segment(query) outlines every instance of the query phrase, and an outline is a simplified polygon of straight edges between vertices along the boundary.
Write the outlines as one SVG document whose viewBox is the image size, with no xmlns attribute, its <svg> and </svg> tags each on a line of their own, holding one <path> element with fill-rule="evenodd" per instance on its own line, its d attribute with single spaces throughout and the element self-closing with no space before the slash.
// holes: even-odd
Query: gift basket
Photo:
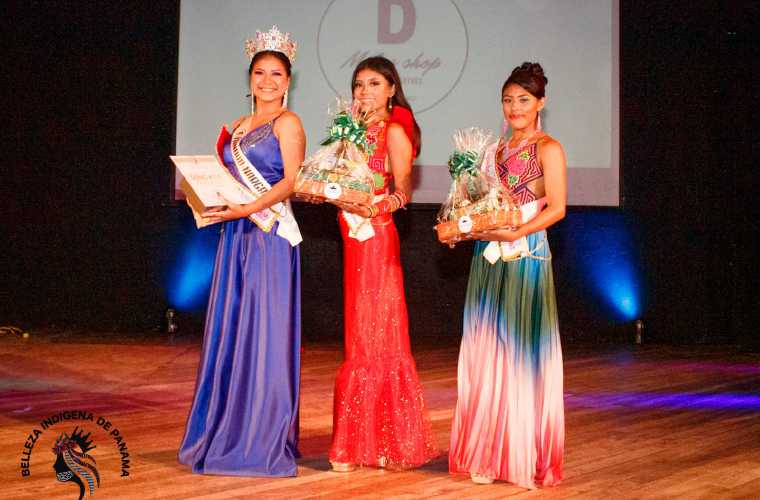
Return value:
<svg viewBox="0 0 760 500">
<path fill-rule="evenodd" d="M 493 229 L 516 227 L 521 223 L 520 209 L 498 180 L 489 179 L 479 168 L 486 150 L 496 140 L 490 132 L 479 128 L 473 127 L 454 131 L 453 138 L 455 150 L 448 160 L 449 171 L 453 180 L 449 193 L 438 213 L 436 229 L 439 241 L 452 247 L 459 241 L 471 239 L 478 233 Z"/>
<path fill-rule="evenodd" d="M 334 117 L 328 131 L 329 135 L 321 144 L 321 148 L 304 161 L 296 179 L 294 190 L 296 197 L 308 201 L 318 200 L 336 203 L 349 203 L 370 206 L 373 200 L 374 180 L 373 174 L 366 161 L 375 146 L 367 143 L 367 115 L 363 113 L 346 101 L 338 99 L 336 110 L 330 114 Z"/>
</svg>

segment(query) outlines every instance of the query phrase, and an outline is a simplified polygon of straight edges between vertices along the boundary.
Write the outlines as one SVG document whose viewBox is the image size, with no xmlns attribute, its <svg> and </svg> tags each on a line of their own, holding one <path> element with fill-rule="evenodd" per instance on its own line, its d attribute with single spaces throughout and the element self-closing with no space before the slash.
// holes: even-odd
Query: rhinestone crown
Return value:
<svg viewBox="0 0 760 500">
<path fill-rule="evenodd" d="M 280 52 L 286 55 L 292 64 L 295 60 L 297 48 L 296 42 L 292 40 L 290 32 L 283 34 L 275 24 L 268 32 L 256 31 L 255 39 L 247 39 L 245 43 L 245 50 L 246 54 L 249 58 L 253 58 L 256 53 L 263 51 L 273 51 Z"/>
</svg>

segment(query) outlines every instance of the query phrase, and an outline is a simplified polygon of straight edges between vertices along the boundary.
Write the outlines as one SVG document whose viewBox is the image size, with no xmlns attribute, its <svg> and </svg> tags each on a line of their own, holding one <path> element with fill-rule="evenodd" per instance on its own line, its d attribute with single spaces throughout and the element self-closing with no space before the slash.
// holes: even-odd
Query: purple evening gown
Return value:
<svg viewBox="0 0 760 500">
<path fill-rule="evenodd" d="M 217 252 L 206 320 L 203 346 L 193 402 L 179 454 L 179 462 L 191 466 L 195 473 L 246 476 L 292 476 L 296 475 L 300 365 L 300 277 L 299 250 L 282 237 L 276 235 L 276 226 L 266 234 L 247 218 L 224 222 Z M 271 185 L 283 178 L 283 165 L 277 137 L 268 123 L 248 133 L 241 141 L 241 149 Z M 223 149 L 224 162 L 236 177 L 228 140 Z"/>
</svg>

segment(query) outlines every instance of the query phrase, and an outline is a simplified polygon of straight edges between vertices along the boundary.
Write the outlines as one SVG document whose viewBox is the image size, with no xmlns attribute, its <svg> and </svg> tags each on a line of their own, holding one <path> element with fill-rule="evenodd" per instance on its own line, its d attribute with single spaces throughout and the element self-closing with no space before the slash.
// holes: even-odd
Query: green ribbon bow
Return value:
<svg viewBox="0 0 760 500">
<path fill-rule="evenodd" d="M 449 171 L 453 179 L 458 179 L 462 174 L 466 173 L 470 175 L 475 175 L 478 170 L 477 164 L 478 156 L 476 152 L 470 150 L 466 151 L 460 151 L 456 150 L 450 157 L 448 161 Z"/>
<path fill-rule="evenodd" d="M 341 140 L 353 143 L 366 152 L 371 155 L 374 149 L 374 145 L 369 146 L 366 135 L 367 129 L 366 124 L 358 121 L 348 113 L 342 111 L 334 119 L 332 124 L 328 130 L 328 137 L 320 145 L 325 146 Z"/>
</svg>

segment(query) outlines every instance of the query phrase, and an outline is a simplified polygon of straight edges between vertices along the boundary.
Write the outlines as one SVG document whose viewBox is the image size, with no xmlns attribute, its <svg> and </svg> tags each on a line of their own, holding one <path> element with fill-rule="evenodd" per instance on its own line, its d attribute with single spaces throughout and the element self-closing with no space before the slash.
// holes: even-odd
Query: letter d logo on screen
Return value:
<svg viewBox="0 0 760 500">
<path fill-rule="evenodd" d="M 412 0 L 378 0 L 378 34 L 377 38 L 379 44 L 397 44 L 407 42 L 413 35 L 416 22 L 416 11 Z M 391 33 L 391 7 L 400 7 L 402 13 L 400 30 Z"/>
<path fill-rule="evenodd" d="M 347 96 L 351 93 L 350 80 L 354 67 L 366 57 L 381 55 L 393 61 L 399 72 L 406 96 L 417 114 L 435 107 L 455 88 L 464 71 L 469 51 L 469 42 L 465 20 L 453 1 L 437 0 L 379 0 L 359 3 L 354 0 L 332 0 L 323 14 L 318 31 L 317 49 L 320 68 L 329 86 L 337 94 Z"/>
</svg>

